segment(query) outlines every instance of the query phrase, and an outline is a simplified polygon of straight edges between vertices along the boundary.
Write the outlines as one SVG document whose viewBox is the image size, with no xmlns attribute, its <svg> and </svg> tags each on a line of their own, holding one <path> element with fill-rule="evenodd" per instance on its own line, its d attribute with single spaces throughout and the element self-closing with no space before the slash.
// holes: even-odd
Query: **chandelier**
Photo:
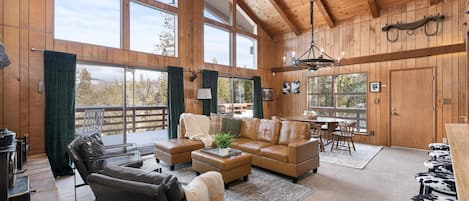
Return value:
<svg viewBox="0 0 469 201">
<path fill-rule="evenodd" d="M 311 34 L 311 44 L 310 48 L 306 50 L 303 54 L 298 57 L 297 59 L 293 58 L 293 66 L 298 67 L 304 68 L 308 68 L 309 71 L 315 71 L 323 67 L 334 66 L 335 62 L 333 58 L 327 54 L 321 49 L 316 46 L 314 42 L 314 10 L 313 6 L 314 0 L 310 0 L 310 12 Z"/>
</svg>

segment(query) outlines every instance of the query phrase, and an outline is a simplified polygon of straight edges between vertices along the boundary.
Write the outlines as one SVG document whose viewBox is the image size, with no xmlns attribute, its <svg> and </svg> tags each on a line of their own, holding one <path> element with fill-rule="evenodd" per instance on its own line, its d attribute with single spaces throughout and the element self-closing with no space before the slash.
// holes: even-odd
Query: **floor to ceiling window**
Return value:
<svg viewBox="0 0 469 201">
<path fill-rule="evenodd" d="M 136 143 L 147 152 L 151 152 L 152 148 L 152 144 L 155 140 L 167 138 L 167 106 L 167 76 L 166 72 L 111 66 L 107 66 L 81 63 L 77 65 L 76 104 L 76 123 L 77 133 L 81 132 L 84 112 L 91 109 L 100 109 L 104 110 L 104 118 L 102 132 L 104 142 L 108 144 Z"/>
<path fill-rule="evenodd" d="M 247 79 L 238 78 L 218 77 L 218 113 L 225 114 L 233 114 L 233 116 L 238 118 L 245 117 L 253 117 L 253 80 Z"/>
<path fill-rule="evenodd" d="M 357 73 L 355 74 L 346 74 L 338 75 L 318 76 L 310 77 L 308 81 L 308 106 L 310 109 L 318 112 L 320 116 L 331 117 L 336 117 L 356 121 L 360 131 L 365 132 L 367 127 L 367 73 Z"/>
</svg>

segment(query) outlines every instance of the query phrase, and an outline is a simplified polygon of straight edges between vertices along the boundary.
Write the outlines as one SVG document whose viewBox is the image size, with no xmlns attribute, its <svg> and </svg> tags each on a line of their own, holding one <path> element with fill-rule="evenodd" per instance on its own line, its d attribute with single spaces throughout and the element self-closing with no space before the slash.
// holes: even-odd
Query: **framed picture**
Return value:
<svg viewBox="0 0 469 201">
<path fill-rule="evenodd" d="M 291 82 L 287 81 L 284 81 L 283 84 L 282 93 L 285 94 L 290 94 L 291 90 Z"/>
<path fill-rule="evenodd" d="M 381 83 L 379 82 L 370 82 L 370 92 L 373 93 L 379 93 L 381 90 Z"/>
<path fill-rule="evenodd" d="M 273 100 L 272 96 L 273 96 L 272 88 L 262 88 L 262 100 L 265 101 L 271 101 Z"/>
<path fill-rule="evenodd" d="M 291 93 L 294 94 L 299 94 L 300 92 L 300 81 L 298 80 L 296 81 L 291 82 Z"/>
</svg>

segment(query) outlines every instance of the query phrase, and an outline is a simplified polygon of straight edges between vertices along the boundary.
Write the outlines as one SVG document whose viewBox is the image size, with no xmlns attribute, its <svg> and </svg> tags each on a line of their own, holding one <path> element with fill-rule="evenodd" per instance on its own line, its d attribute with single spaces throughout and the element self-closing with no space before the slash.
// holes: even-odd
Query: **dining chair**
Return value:
<svg viewBox="0 0 469 201">
<path fill-rule="evenodd" d="M 320 124 L 314 123 L 310 123 L 310 129 L 311 127 L 310 134 L 311 132 L 311 137 L 319 139 L 320 151 L 323 152 L 325 151 L 324 147 L 323 138 L 323 133 L 321 127 L 323 126 Z"/>
<path fill-rule="evenodd" d="M 339 146 L 345 146 L 345 142 L 347 145 L 348 151 L 351 156 L 351 149 L 350 144 L 352 144 L 352 147 L 355 152 L 356 150 L 353 139 L 356 128 L 357 123 L 355 122 L 344 122 L 339 124 L 339 126 L 340 130 L 332 133 L 332 142 L 331 151 L 335 148 L 339 150 Z"/>
</svg>

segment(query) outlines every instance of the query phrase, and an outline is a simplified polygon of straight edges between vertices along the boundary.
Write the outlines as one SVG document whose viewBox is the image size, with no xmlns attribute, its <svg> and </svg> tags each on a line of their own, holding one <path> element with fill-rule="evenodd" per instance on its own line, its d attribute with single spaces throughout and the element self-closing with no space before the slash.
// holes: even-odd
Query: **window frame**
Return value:
<svg viewBox="0 0 469 201">
<path fill-rule="evenodd" d="M 224 114 L 235 114 L 233 110 L 234 110 L 233 104 L 235 104 L 235 96 L 234 81 L 237 80 L 246 80 L 254 82 L 254 80 L 249 78 L 236 77 L 230 76 L 219 76 L 218 79 L 222 78 L 224 79 L 228 79 L 229 86 L 230 102 L 232 103 L 227 103 L 232 105 L 231 108 L 232 108 L 231 112 L 227 113 L 221 113 Z M 254 103 L 254 83 L 252 83 L 252 99 L 251 101 L 253 105 Z M 218 104 L 220 103 L 217 103 L 217 114 L 218 112 Z M 217 92 L 217 99 L 218 97 L 218 91 Z M 217 89 L 219 90 L 220 88 Z M 254 108 L 254 105 L 253 106 Z"/>
<path fill-rule="evenodd" d="M 223 65 L 211 63 L 205 61 L 205 47 L 202 48 L 204 64 L 209 65 L 218 65 L 227 67 L 231 67 L 252 70 L 257 70 L 259 66 L 258 51 L 259 53 L 258 47 L 259 47 L 258 43 L 259 39 L 258 33 L 255 34 L 250 32 L 245 31 L 237 28 L 237 8 L 241 9 L 242 11 L 246 13 L 242 7 L 238 4 L 237 0 L 228 0 L 232 3 L 231 24 L 232 25 L 219 22 L 215 20 L 208 18 L 203 15 L 204 11 L 202 11 L 203 23 L 202 27 L 208 24 L 219 29 L 229 30 L 230 34 L 231 45 L 230 50 L 230 65 Z M 253 68 L 249 68 L 239 67 L 237 64 L 236 47 L 237 49 L 236 38 L 237 34 L 239 34 L 250 37 L 256 40 L 254 61 L 255 65 Z M 205 10 L 205 0 L 203 9 Z M 259 26 L 260 25 L 256 24 L 258 30 Z M 203 36 L 206 34 L 203 32 Z M 204 30 L 204 27 L 201 28 Z M 204 36 L 202 39 L 204 40 Z M 205 44 L 204 41 L 202 43 Z"/>
<path fill-rule="evenodd" d="M 109 48 L 120 49 L 129 51 L 165 57 L 170 57 L 179 58 L 179 28 L 180 20 L 179 15 L 180 15 L 178 6 L 179 2 L 178 0 L 175 6 L 171 5 L 155 0 L 119 0 L 120 14 L 120 20 L 119 24 L 120 28 L 120 34 L 119 32 L 120 42 L 119 40 L 120 46 L 118 47 L 113 47 L 90 43 L 77 41 L 67 40 L 56 38 L 55 34 L 56 26 L 55 19 L 56 21 L 56 14 L 57 12 L 55 2 L 54 5 L 54 11 L 53 18 L 54 22 L 52 35 L 54 40 L 58 40 L 74 42 L 84 44 Z M 130 49 L 130 2 L 153 8 L 161 12 L 164 12 L 175 15 L 175 56 L 170 56 L 164 55 L 145 52 Z"/>
<path fill-rule="evenodd" d="M 368 132 L 368 89 L 367 85 L 368 81 L 368 72 L 354 72 L 356 73 L 351 73 L 328 75 L 322 75 L 308 76 L 307 91 L 306 97 L 307 105 L 307 109 L 319 112 L 323 112 L 331 115 L 321 115 L 327 117 L 337 118 L 356 121 L 359 132 Z M 335 93 L 334 90 L 336 87 L 336 77 L 343 75 L 351 75 L 354 74 L 362 74 L 366 76 L 365 87 L 365 92 Z M 337 95 L 363 95 L 365 98 L 365 108 L 345 108 L 337 107 Z M 311 80 L 316 77 L 331 77 L 331 90 L 327 93 L 318 93 L 310 92 L 310 84 Z M 325 96 L 327 95 L 332 97 L 332 106 L 314 106 L 310 104 L 312 96 L 321 96 Z M 342 117 L 337 115 L 337 113 L 341 113 L 345 113 L 356 114 L 356 117 Z M 360 121 L 365 121 L 366 123 L 365 127 L 360 127 Z M 365 117 L 361 117 L 364 113 Z"/>
<path fill-rule="evenodd" d="M 175 7 L 165 3 L 157 1 L 158 0 L 152 1 L 150 1 L 154 3 L 147 3 L 147 1 L 143 2 L 145 0 L 129 0 L 129 6 L 127 6 L 128 12 L 128 45 L 128 51 L 139 52 L 148 54 L 152 54 L 161 56 L 174 57 L 178 57 L 179 53 L 179 47 L 178 49 L 179 43 L 178 36 L 179 32 L 178 27 L 179 21 L 178 23 L 179 18 L 177 10 L 177 7 Z M 137 50 L 132 50 L 131 47 L 131 33 L 130 35 L 131 29 L 131 23 L 130 25 L 131 20 L 130 5 L 132 3 L 137 4 L 148 8 L 156 10 L 158 12 L 164 13 L 170 15 L 174 15 L 175 21 L 175 29 L 174 34 L 175 44 L 175 54 L 173 55 L 166 55 L 153 53 Z M 176 1 L 176 6 L 177 6 L 178 1 Z M 161 8 L 164 7 L 168 9 Z M 173 9 L 176 8 L 176 10 Z"/>
</svg>

